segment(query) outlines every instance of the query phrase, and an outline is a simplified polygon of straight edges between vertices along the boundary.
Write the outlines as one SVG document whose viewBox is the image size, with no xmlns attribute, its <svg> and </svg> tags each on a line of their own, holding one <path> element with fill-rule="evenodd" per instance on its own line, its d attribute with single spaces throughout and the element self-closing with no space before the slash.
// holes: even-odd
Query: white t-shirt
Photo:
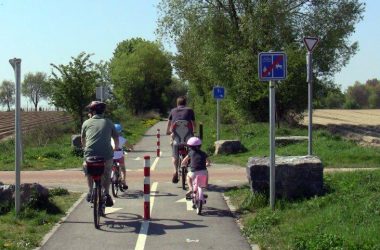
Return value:
<svg viewBox="0 0 380 250">
<path fill-rule="evenodd" d="M 122 150 L 118 151 L 114 151 L 114 155 L 113 159 L 119 159 L 123 157 L 124 155 L 124 151 Z M 119 136 L 119 148 L 121 149 L 123 146 L 127 141 L 128 140 L 121 136 Z M 115 148 L 115 144 L 113 138 L 111 138 L 111 142 L 112 148 Z"/>
</svg>

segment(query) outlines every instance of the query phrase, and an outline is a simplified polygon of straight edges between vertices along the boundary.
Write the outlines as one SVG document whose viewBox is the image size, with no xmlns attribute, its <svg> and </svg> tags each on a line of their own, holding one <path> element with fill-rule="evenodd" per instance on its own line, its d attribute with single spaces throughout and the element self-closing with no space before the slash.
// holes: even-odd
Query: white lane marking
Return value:
<svg viewBox="0 0 380 250">
<path fill-rule="evenodd" d="M 193 239 L 195 240 L 191 239 L 188 239 L 187 237 L 186 242 L 188 243 L 192 243 L 193 242 L 198 243 L 199 241 L 199 239 Z"/>
<path fill-rule="evenodd" d="M 180 203 L 184 202 L 182 203 L 186 202 L 186 205 L 187 211 L 193 210 L 192 204 L 192 200 L 187 200 L 186 198 L 182 198 L 182 199 L 175 201 Z"/>
<path fill-rule="evenodd" d="M 140 231 L 139 233 L 135 247 L 135 250 L 144 250 L 145 244 L 147 238 L 149 226 L 149 220 L 144 220 L 141 225 Z M 150 200 L 150 214 L 152 214 L 152 211 L 154 203 L 154 195 L 151 195 Z M 157 190 L 158 182 L 154 182 L 151 187 L 151 193 L 156 192 Z"/>
<path fill-rule="evenodd" d="M 116 212 L 122 209 L 123 208 L 108 207 L 106 207 L 105 210 L 105 214 L 109 214 L 115 212 Z"/>
<path fill-rule="evenodd" d="M 141 160 L 141 157 L 135 157 L 137 158 L 133 159 L 134 160 Z"/>
<path fill-rule="evenodd" d="M 141 225 L 141 226 L 138 238 L 136 243 L 135 250 L 144 250 L 146 240 L 149 227 L 149 221 L 145 220 L 144 220 Z"/>
<path fill-rule="evenodd" d="M 160 158 L 161 157 L 156 157 L 151 167 L 151 170 L 154 171 L 158 162 Z"/>
</svg>

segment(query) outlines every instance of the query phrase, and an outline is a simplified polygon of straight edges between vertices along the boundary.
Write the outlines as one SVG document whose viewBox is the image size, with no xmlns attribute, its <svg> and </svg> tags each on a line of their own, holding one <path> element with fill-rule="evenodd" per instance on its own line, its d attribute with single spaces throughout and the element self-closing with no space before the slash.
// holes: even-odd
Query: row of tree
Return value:
<svg viewBox="0 0 380 250">
<path fill-rule="evenodd" d="M 96 99 L 96 87 L 104 86 L 111 91 L 111 97 L 108 101 L 111 107 L 117 108 L 121 106 L 135 114 L 143 113 L 150 110 L 155 110 L 164 114 L 172 104 L 175 96 L 187 94 L 187 87 L 177 78 L 172 78 L 171 56 L 165 52 L 159 43 L 147 41 L 139 38 L 122 41 L 118 44 L 110 61 L 95 63 L 90 59 L 92 55 L 84 52 L 75 57 L 67 64 L 51 64 L 52 72 L 49 77 L 40 72 L 26 74 L 22 82 L 22 93 L 32 101 L 36 111 L 40 100 L 44 98 L 57 108 L 62 108 L 71 113 L 77 121 L 78 127 L 86 117 L 85 108 L 87 104 Z M 0 87 L 0 103 L 7 106 L 9 111 L 14 101 L 15 84 L 10 81 L 4 81 Z"/>
<path fill-rule="evenodd" d="M 365 82 L 366 83 L 355 82 L 354 86 L 350 86 L 345 92 L 342 92 L 340 88 L 336 88 L 330 89 L 327 93 L 327 95 L 317 100 L 316 105 L 317 108 L 335 108 L 358 109 L 365 109 L 367 108 L 372 109 L 376 109 L 380 108 L 380 81 L 377 79 L 372 79 Z"/>
<path fill-rule="evenodd" d="M 303 112 L 307 106 L 306 62 L 305 57 L 306 49 L 302 42 L 304 36 L 317 36 L 321 41 L 313 53 L 314 75 L 314 97 L 321 96 L 330 89 L 336 88 L 332 80 L 335 73 L 345 66 L 358 49 L 357 42 L 349 42 L 349 37 L 354 33 L 356 24 L 362 19 L 365 5 L 357 0 L 317 0 L 313 1 L 297 0 L 266 1 L 258 0 L 161 0 L 160 5 L 159 34 L 175 43 L 179 52 L 174 59 L 174 65 L 180 77 L 189 83 L 190 92 L 202 107 L 210 108 L 210 92 L 215 85 L 225 86 L 228 95 L 223 106 L 228 107 L 222 114 L 230 116 L 232 120 L 243 119 L 268 120 L 268 84 L 258 81 L 258 53 L 269 51 L 284 51 L 288 58 L 288 75 L 286 80 L 278 83 L 276 97 L 277 117 L 282 120 L 291 114 Z"/>
<path fill-rule="evenodd" d="M 37 111 L 38 105 L 41 99 L 44 99 L 48 97 L 48 80 L 46 74 L 41 72 L 35 73 L 27 73 L 24 77 L 22 84 L 22 95 L 26 97 L 33 103 L 35 111 Z M 7 107 L 7 111 L 10 111 L 11 107 L 15 102 L 15 83 L 8 80 L 4 80 L 0 86 L 0 105 Z"/>
<path fill-rule="evenodd" d="M 31 74 L 31 79 L 24 79 L 24 83 L 36 91 L 28 95 L 37 107 L 38 99 L 35 95 L 45 93 L 51 103 L 72 113 L 81 125 L 85 116 L 84 108 L 90 101 L 95 99 L 95 88 L 99 86 L 107 86 L 113 94 L 111 106 L 123 106 L 135 114 L 154 109 L 163 113 L 171 106 L 176 96 L 187 93 L 200 111 L 208 112 L 213 102 L 210 94 L 214 85 L 224 86 L 228 94 L 224 102 L 223 116 L 233 121 L 248 120 L 264 121 L 268 119 L 268 84 L 259 81 L 257 71 L 258 53 L 265 51 L 285 51 L 288 58 L 288 78 L 277 84 L 276 104 L 278 120 L 284 120 L 304 111 L 307 105 L 306 63 L 305 56 L 306 50 L 301 39 L 306 36 L 317 36 L 322 40 L 313 54 L 314 71 L 314 98 L 318 100 L 337 89 L 332 80 L 335 73 L 345 65 L 358 49 L 357 42 L 351 43 L 349 38 L 355 30 L 355 25 L 361 20 L 365 5 L 357 0 L 318 0 L 314 1 L 296 0 L 267 1 L 257 0 L 162 0 L 159 5 L 160 16 L 158 24 L 158 34 L 163 38 L 171 39 L 177 47 L 178 52 L 174 57 L 164 51 L 160 44 L 137 38 L 126 40 L 118 44 L 111 59 L 106 62 L 95 63 L 91 61 L 91 54 L 81 53 L 66 65 L 52 65 L 53 71 L 39 93 L 31 84 L 39 82 L 33 78 L 38 74 Z M 179 78 L 173 78 L 173 66 Z"/>
</svg>

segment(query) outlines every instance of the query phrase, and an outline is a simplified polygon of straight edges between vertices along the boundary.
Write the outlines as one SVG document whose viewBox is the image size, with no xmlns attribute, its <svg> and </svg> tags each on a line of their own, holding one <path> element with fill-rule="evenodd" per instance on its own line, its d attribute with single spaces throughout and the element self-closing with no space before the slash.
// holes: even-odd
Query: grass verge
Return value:
<svg viewBox="0 0 380 250">
<path fill-rule="evenodd" d="M 58 126 L 42 126 L 38 129 L 24 135 L 23 140 L 23 157 L 22 170 L 37 170 L 77 168 L 81 166 L 83 160 L 79 152 L 74 152 L 71 146 L 71 135 L 81 133 L 73 130 L 73 124 L 65 124 Z M 123 135 L 133 144 L 139 141 L 147 129 L 159 121 L 155 118 L 146 118 L 130 116 L 125 116 L 120 122 L 124 128 Z M 0 148 L 2 149 L 0 152 L 0 171 L 7 170 L 14 170 L 15 155 L 14 148 L 14 140 L 11 139 L 6 141 L 0 142 Z"/>
<path fill-rule="evenodd" d="M 65 214 L 68 209 L 77 201 L 81 194 L 79 193 L 70 193 L 63 189 L 54 189 L 50 191 L 49 202 L 42 207 L 29 204 L 22 209 L 16 218 L 14 207 L 8 211 L 3 210 L 0 214 L 0 249 L 10 249 L 14 250 L 19 249 L 33 249 L 38 247 L 43 238 L 51 229 Z"/>
<path fill-rule="evenodd" d="M 324 181 L 327 192 L 324 196 L 316 197 L 311 199 L 292 202 L 281 200 L 276 200 L 275 211 L 271 211 L 268 204 L 268 198 L 260 194 L 253 194 L 247 186 L 239 188 L 232 189 L 226 193 L 241 215 L 244 228 L 243 232 L 252 242 L 260 245 L 261 249 L 380 249 L 380 239 L 377 235 L 380 231 L 380 170 L 373 171 L 358 171 L 346 173 L 334 173 L 325 175 Z"/>
<path fill-rule="evenodd" d="M 365 147 L 358 145 L 352 141 L 346 140 L 323 129 L 315 129 L 313 132 L 313 154 L 321 158 L 324 167 L 331 168 L 346 168 L 379 167 L 380 157 L 380 152 L 377 148 Z M 268 123 L 254 123 L 245 125 L 237 124 L 221 124 L 220 140 L 231 139 L 239 139 L 246 149 L 245 152 L 232 155 L 224 155 L 212 156 L 212 161 L 218 163 L 228 163 L 237 165 L 246 166 L 249 157 L 256 156 L 260 157 L 269 156 L 269 127 Z M 201 117 L 204 125 L 203 147 L 211 156 L 214 152 L 214 143 L 216 139 L 216 135 L 215 124 L 207 117 Z M 283 156 L 308 155 L 308 150 L 307 141 L 304 142 L 281 146 L 276 146 L 276 155 Z M 276 129 L 276 136 L 288 136 L 292 135 L 303 136 L 307 136 L 307 128 L 292 128 L 282 124 L 281 127 Z"/>
</svg>

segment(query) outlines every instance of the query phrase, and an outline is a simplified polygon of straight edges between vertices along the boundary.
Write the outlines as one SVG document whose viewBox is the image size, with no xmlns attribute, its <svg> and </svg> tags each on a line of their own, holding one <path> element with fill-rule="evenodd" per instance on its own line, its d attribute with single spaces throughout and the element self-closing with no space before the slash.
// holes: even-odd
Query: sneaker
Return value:
<svg viewBox="0 0 380 250">
<path fill-rule="evenodd" d="M 89 202 L 91 202 L 91 193 L 87 193 L 86 197 L 86 201 Z"/>
<path fill-rule="evenodd" d="M 110 195 L 108 194 L 105 195 L 106 199 L 105 203 L 106 207 L 112 207 L 114 204 L 112 199 Z"/>
<path fill-rule="evenodd" d="M 178 183 L 179 179 L 178 178 L 178 173 L 174 173 L 176 174 L 173 174 L 172 182 L 174 183 Z"/>
<path fill-rule="evenodd" d="M 126 184 L 122 184 L 122 186 L 123 190 L 127 190 L 128 189 L 128 185 Z"/>
</svg>

